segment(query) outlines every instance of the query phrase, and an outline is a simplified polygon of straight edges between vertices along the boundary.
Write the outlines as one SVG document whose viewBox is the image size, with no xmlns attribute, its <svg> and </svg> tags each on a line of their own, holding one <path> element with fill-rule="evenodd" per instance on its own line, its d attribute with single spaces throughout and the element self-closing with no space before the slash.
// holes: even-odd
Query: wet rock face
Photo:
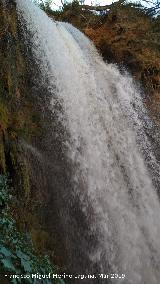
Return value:
<svg viewBox="0 0 160 284">
<path fill-rule="evenodd" d="M 50 255 L 53 261 L 60 266 L 64 265 L 68 262 L 67 253 L 67 245 L 64 241 L 64 232 L 69 231 L 73 228 L 68 216 L 69 212 L 67 207 L 61 212 L 62 207 L 66 201 L 66 197 L 71 188 L 71 169 L 66 157 L 66 150 L 64 146 L 64 142 L 68 134 L 57 118 L 58 113 L 62 110 L 60 105 L 56 105 L 53 113 L 52 108 L 50 104 L 51 96 L 48 86 L 47 77 L 41 85 L 41 71 L 33 55 L 30 40 L 32 36 L 20 22 L 17 16 L 15 1 L 0 1 L 0 67 L 0 109 L 4 109 L 0 116 L 0 167 L 1 173 L 8 173 L 11 179 L 15 194 L 15 203 L 13 206 L 13 211 L 19 227 L 21 231 L 26 233 L 26 236 L 30 235 L 34 245 L 39 252 Z M 62 218 L 67 220 L 62 222 Z"/>
<path fill-rule="evenodd" d="M 19 226 L 22 231 L 30 234 L 33 242 L 38 251 L 50 254 L 56 263 L 61 263 L 60 251 L 64 251 L 63 245 L 60 240 L 60 227 L 57 221 L 57 214 L 56 202 L 57 198 L 55 194 L 56 187 L 59 186 L 59 180 L 62 179 L 61 174 L 57 174 L 57 168 L 65 168 L 64 153 L 61 143 L 55 137 L 55 131 L 66 133 L 61 128 L 61 126 L 56 124 L 56 117 L 52 115 L 50 104 L 50 93 L 47 88 L 47 77 L 46 84 L 39 84 L 41 74 L 32 54 L 29 42 L 30 33 L 24 40 L 24 32 L 17 16 L 16 5 L 15 1 L 4 1 L 0 0 L 0 172 L 9 174 L 14 188 L 16 202 L 13 210 Z M 65 176 L 65 169 L 62 174 Z M 28 40 L 28 45 L 24 44 Z M 53 145 L 53 147 L 48 147 L 48 145 Z M 54 160 L 54 165 L 50 162 Z"/>
</svg>

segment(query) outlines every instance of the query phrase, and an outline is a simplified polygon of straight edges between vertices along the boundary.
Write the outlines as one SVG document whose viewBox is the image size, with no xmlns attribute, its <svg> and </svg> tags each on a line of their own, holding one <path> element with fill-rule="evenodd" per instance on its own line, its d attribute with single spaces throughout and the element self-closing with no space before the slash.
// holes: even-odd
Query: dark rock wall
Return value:
<svg viewBox="0 0 160 284">
<path fill-rule="evenodd" d="M 51 94 L 47 88 L 47 78 L 43 85 L 40 82 L 41 73 L 37 64 L 33 57 L 29 39 L 32 35 L 28 33 L 26 28 L 26 36 L 24 41 L 24 29 L 18 19 L 15 1 L 4 1 L 0 0 L 0 172 L 4 174 L 8 174 L 12 181 L 12 185 L 14 189 L 14 196 L 13 213 L 17 220 L 20 230 L 28 236 L 34 244 L 39 253 L 46 253 L 50 255 L 55 263 L 62 264 L 61 256 L 64 249 L 60 236 L 61 227 L 59 224 L 57 204 L 56 199 L 60 199 L 60 195 L 57 195 L 60 180 L 62 181 L 65 175 L 66 168 L 64 160 L 64 155 L 65 149 L 62 150 L 62 137 L 65 133 L 61 126 L 56 123 L 56 113 L 53 117 L 50 105 Z M 55 132 L 59 133 L 59 138 L 55 139 Z M 62 171 L 58 171 L 59 167 Z M 61 181 L 61 188 L 63 183 Z"/>
</svg>

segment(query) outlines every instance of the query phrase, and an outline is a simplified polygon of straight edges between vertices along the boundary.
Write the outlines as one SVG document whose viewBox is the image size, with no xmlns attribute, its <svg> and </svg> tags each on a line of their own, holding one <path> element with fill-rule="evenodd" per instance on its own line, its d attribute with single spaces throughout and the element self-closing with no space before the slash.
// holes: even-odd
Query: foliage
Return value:
<svg viewBox="0 0 160 284">
<path fill-rule="evenodd" d="M 148 15 L 152 16 L 156 16 L 160 15 L 160 4 L 159 0 L 143 0 L 144 10 Z M 147 3 L 147 7 L 146 5 Z"/>
<path fill-rule="evenodd" d="M 78 0 L 74 0 L 71 2 L 67 2 L 69 1 L 64 2 L 63 6 L 63 10 L 66 10 L 72 8 L 72 9 L 76 8 L 80 6 L 80 4 Z"/>
<path fill-rule="evenodd" d="M 43 256 L 37 255 L 34 249 L 31 241 L 26 235 L 19 232 L 16 226 L 16 223 L 11 213 L 11 201 L 13 201 L 13 198 L 10 193 L 10 192 L 14 191 L 8 186 L 9 182 L 6 177 L 7 176 L 0 175 L 0 237 L 0 276 L 8 275 L 9 278 L 11 274 L 18 275 L 29 275 L 37 273 L 44 275 L 51 273 L 55 273 L 55 269 L 49 260 L 48 256 Z M 10 283 L 18 284 L 19 283 L 29 284 L 30 283 L 34 283 L 34 279 L 29 278 L 23 279 L 7 278 L 10 279 Z M 60 284 L 65 283 L 61 280 L 50 280 L 44 279 L 39 281 L 38 283 L 47 284 L 51 283 Z"/>
<path fill-rule="evenodd" d="M 43 10 L 47 13 L 51 13 L 52 15 L 52 11 L 51 6 L 52 0 L 39 0 L 41 1 L 34 0 L 35 4 L 36 4 Z"/>
<path fill-rule="evenodd" d="M 148 15 L 153 16 L 158 16 L 160 13 L 160 4 L 159 0 L 144 0 L 140 1 L 124 0 L 113 1 L 111 5 L 107 5 L 103 6 L 99 5 L 94 6 L 92 3 L 89 7 L 89 5 L 85 5 L 85 0 L 74 0 L 70 1 L 66 0 L 61 0 L 61 3 L 62 7 L 61 11 L 65 11 L 69 9 L 74 9 L 78 7 L 80 8 L 80 10 L 84 9 L 91 10 L 95 10 L 100 12 L 104 12 L 109 10 L 113 8 L 113 7 L 117 7 L 121 5 L 129 5 L 133 7 L 142 11 Z M 40 8 L 47 12 L 52 14 L 54 13 L 52 10 L 51 6 L 52 0 L 39 0 L 41 1 L 34 0 L 36 4 L 38 4 Z"/>
</svg>

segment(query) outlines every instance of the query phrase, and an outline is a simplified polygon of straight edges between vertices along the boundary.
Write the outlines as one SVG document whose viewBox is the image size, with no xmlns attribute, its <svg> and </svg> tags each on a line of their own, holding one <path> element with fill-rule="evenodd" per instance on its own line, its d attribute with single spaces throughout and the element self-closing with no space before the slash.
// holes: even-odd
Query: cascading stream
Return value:
<svg viewBox="0 0 160 284">
<path fill-rule="evenodd" d="M 80 32 L 69 24 L 56 22 L 47 17 L 47 15 L 28 0 L 17 0 L 17 7 L 21 24 L 24 28 L 24 32 L 29 31 L 31 36 L 32 51 L 40 69 L 41 77 L 41 84 L 45 84 L 45 77 L 49 78 L 48 88 L 52 94 L 51 102 L 53 111 L 57 102 L 61 104 L 63 112 L 59 112 L 58 118 L 69 134 L 69 138 L 62 142 L 67 148 L 67 157 L 73 170 L 71 180 L 73 186 L 67 197 L 66 201 L 71 212 L 75 202 L 78 202 L 77 211 L 77 219 L 71 215 L 67 217 L 74 220 L 71 235 L 67 232 L 67 238 L 70 245 L 70 253 L 74 260 L 70 265 L 76 273 L 80 273 L 78 269 L 78 262 L 83 263 L 83 251 L 87 258 L 88 266 L 84 272 L 94 272 L 94 264 L 99 273 L 125 273 L 127 278 L 112 283 L 139 284 L 158 284 L 160 277 L 159 265 L 160 261 L 160 205 L 156 190 L 153 185 L 154 180 L 159 180 L 159 168 L 152 154 L 151 147 L 145 135 L 143 128 L 144 123 L 151 124 L 143 107 L 140 96 L 131 78 L 127 74 L 121 75 L 116 66 L 104 63 L 91 42 Z M 81 247 L 80 260 L 74 251 L 78 250 L 74 241 L 74 233 Z M 92 279 L 86 283 L 92 283 Z M 148 168 L 154 169 L 149 172 Z M 84 224 L 80 223 L 85 220 Z"/>
</svg>

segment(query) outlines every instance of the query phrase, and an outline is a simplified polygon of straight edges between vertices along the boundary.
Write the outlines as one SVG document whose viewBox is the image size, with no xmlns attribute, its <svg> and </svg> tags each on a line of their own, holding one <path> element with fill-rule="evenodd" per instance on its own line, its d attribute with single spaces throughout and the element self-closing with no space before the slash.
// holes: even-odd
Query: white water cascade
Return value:
<svg viewBox="0 0 160 284">
<path fill-rule="evenodd" d="M 110 280 L 114 283 L 137 284 L 158 284 L 160 277 L 160 204 L 156 190 L 153 185 L 154 179 L 158 178 L 158 167 L 152 154 L 150 143 L 148 142 L 143 129 L 145 113 L 139 93 L 134 85 L 133 80 L 126 74 L 120 74 L 117 67 L 111 64 L 107 64 L 101 59 L 92 43 L 80 32 L 68 23 L 54 22 L 42 11 L 28 0 L 17 0 L 17 8 L 20 20 L 31 34 L 32 51 L 39 67 L 41 75 L 41 84 L 45 83 L 45 77 L 49 78 L 48 83 L 48 88 L 52 94 L 52 107 L 53 111 L 57 101 L 61 104 L 63 112 L 59 113 L 59 119 L 69 134 L 69 139 L 63 142 L 67 148 L 67 156 L 73 168 L 72 175 L 73 190 L 67 200 L 74 199 L 75 194 L 79 199 L 79 205 L 84 216 L 90 221 L 85 229 L 91 236 L 96 231 L 98 245 L 87 250 L 89 262 L 98 264 L 99 273 L 126 273 L 126 279 Z M 149 170 L 149 167 L 154 171 L 154 177 Z M 94 283 L 93 279 L 86 283 Z"/>
</svg>

